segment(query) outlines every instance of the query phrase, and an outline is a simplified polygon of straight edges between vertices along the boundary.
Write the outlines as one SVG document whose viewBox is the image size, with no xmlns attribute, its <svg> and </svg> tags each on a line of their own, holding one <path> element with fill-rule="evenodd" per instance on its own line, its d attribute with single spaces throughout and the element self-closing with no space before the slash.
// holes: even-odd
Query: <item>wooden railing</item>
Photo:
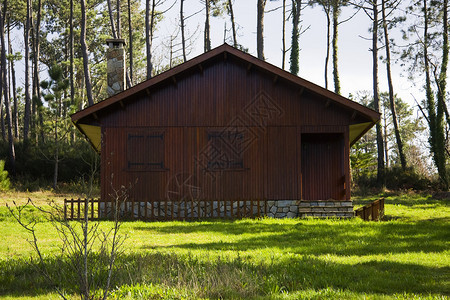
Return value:
<svg viewBox="0 0 450 300">
<path fill-rule="evenodd" d="M 237 199 L 233 200 L 199 200 L 177 201 L 158 200 L 140 201 L 129 201 L 118 205 L 118 211 L 121 218 L 130 220 L 190 220 L 210 218 L 235 219 L 244 218 L 253 218 L 266 216 L 268 212 L 267 200 L 260 199 L 248 200 Z M 105 202 L 98 199 L 93 199 L 89 200 L 88 207 L 85 207 L 86 199 L 64 199 L 64 217 L 68 220 L 82 220 L 87 213 L 89 219 L 112 219 L 116 210 L 116 204 L 112 202 Z"/>
<path fill-rule="evenodd" d="M 379 198 L 381 199 L 375 200 L 375 201 L 355 210 L 355 216 L 360 217 L 364 220 L 369 221 L 377 221 L 383 219 L 384 215 L 384 198 Z"/>
<path fill-rule="evenodd" d="M 82 199 L 64 199 L 64 218 L 67 220 L 80 220 L 84 219 L 87 213 L 89 220 L 94 220 L 99 219 L 99 203 L 100 203 L 99 199 L 88 199 L 88 204 L 86 208 L 86 199 Z"/>
</svg>

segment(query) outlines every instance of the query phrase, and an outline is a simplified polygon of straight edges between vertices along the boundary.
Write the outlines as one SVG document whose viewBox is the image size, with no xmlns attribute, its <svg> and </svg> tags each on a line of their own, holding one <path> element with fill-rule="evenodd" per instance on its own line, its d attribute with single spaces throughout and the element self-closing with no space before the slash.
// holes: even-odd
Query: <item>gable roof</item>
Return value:
<svg viewBox="0 0 450 300">
<path fill-rule="evenodd" d="M 367 119 L 367 122 L 350 125 L 350 144 L 352 145 L 374 125 L 380 118 L 380 114 L 373 110 L 299 77 L 255 57 L 230 46 L 226 44 L 222 45 L 196 57 L 169 70 L 153 77 L 124 91 L 84 109 L 76 113 L 71 116 L 72 121 L 77 127 L 88 139 L 94 148 L 100 152 L 100 141 L 101 139 L 100 126 L 92 123 L 92 118 L 98 119 L 98 114 L 103 110 L 117 103 L 123 106 L 123 103 L 137 93 L 147 92 L 152 88 L 166 81 L 176 81 L 176 77 L 188 71 L 202 69 L 202 65 L 221 56 L 225 58 L 229 55 L 246 63 L 249 69 L 254 68 L 270 73 L 293 84 L 326 98 L 338 105 L 353 111 Z"/>
</svg>

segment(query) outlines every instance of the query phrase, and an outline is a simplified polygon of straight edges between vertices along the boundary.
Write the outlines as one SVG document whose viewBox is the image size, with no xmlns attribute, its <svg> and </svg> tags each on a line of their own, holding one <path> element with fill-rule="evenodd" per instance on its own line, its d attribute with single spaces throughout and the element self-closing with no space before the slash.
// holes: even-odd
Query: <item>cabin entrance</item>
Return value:
<svg viewBox="0 0 450 300">
<path fill-rule="evenodd" d="M 330 199 L 341 200 L 345 198 L 345 190 L 344 151 L 344 134 L 340 133 L 306 133 L 301 135 L 301 162 L 302 184 L 302 199 L 307 200 L 326 200 Z"/>
</svg>

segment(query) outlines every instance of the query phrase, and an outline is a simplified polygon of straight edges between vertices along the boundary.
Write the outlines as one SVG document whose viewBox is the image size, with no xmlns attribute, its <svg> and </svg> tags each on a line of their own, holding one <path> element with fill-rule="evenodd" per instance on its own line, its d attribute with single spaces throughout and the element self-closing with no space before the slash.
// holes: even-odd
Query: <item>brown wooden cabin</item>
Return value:
<svg viewBox="0 0 450 300">
<path fill-rule="evenodd" d="M 72 115 L 72 121 L 101 155 L 101 200 L 108 202 L 113 189 L 131 185 L 128 196 L 135 202 L 169 201 L 170 205 L 182 201 L 223 200 L 259 200 L 276 202 L 286 200 L 309 202 L 326 201 L 351 201 L 349 155 L 350 147 L 380 119 L 379 113 L 287 72 L 277 67 L 225 44 Z M 265 202 L 265 213 L 269 211 Z"/>
</svg>

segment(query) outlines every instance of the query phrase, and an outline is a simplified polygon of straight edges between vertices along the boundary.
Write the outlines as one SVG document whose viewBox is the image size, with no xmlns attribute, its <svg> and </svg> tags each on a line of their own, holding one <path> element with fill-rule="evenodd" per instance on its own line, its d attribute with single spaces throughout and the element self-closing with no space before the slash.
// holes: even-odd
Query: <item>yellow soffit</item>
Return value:
<svg viewBox="0 0 450 300">
<path fill-rule="evenodd" d="M 372 126 L 373 123 L 371 122 L 365 122 L 367 123 L 362 123 L 351 125 L 349 127 L 349 138 L 350 144 L 353 144 L 358 138 L 367 128 Z"/>
<path fill-rule="evenodd" d="M 87 137 L 90 141 L 94 148 L 99 152 L 100 152 L 101 146 L 101 130 L 100 126 L 96 126 L 84 124 L 77 124 L 82 131 Z"/>
</svg>

